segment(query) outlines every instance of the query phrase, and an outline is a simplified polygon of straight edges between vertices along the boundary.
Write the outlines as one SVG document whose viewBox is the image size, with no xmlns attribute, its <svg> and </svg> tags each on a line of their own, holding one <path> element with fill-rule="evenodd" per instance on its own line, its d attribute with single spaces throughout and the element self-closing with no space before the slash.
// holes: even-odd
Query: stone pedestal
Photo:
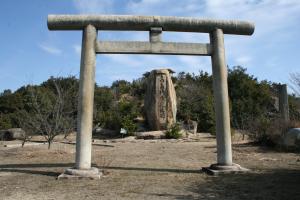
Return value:
<svg viewBox="0 0 300 200">
<path fill-rule="evenodd" d="M 58 180 L 65 179 L 84 179 L 82 178 L 90 179 L 94 179 L 92 180 L 99 179 L 102 175 L 102 171 L 101 171 L 97 168 L 93 167 L 89 169 L 78 169 L 72 168 L 66 169 L 64 173 L 58 176 Z"/>
<path fill-rule="evenodd" d="M 250 171 L 249 169 L 244 168 L 237 164 L 233 163 L 232 165 L 225 165 L 213 164 L 209 167 L 204 167 L 203 166 L 202 171 L 210 175 L 230 174 L 244 173 Z"/>
<path fill-rule="evenodd" d="M 156 70 L 152 70 L 148 78 L 147 87 L 145 98 L 145 108 L 146 118 L 150 129 L 154 131 L 161 130 L 165 130 L 176 122 L 176 114 L 177 110 L 176 105 L 176 95 L 174 86 L 171 79 L 170 72 L 173 73 L 173 71 L 166 69 L 160 69 Z"/>
</svg>

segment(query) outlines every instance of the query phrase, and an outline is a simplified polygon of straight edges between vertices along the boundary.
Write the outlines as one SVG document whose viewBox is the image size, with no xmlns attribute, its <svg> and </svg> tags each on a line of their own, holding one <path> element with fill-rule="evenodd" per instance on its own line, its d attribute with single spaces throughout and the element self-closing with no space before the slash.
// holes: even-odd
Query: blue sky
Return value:
<svg viewBox="0 0 300 200">
<path fill-rule="evenodd" d="M 47 14 L 113 14 L 181 16 L 205 18 L 248 20 L 254 22 L 256 26 L 254 35 L 248 36 L 225 35 L 225 42 L 227 65 L 232 66 L 241 65 L 247 68 L 249 73 L 257 77 L 261 80 L 266 79 L 271 81 L 290 84 L 290 73 L 300 72 L 299 62 L 300 52 L 300 0 L 181 0 L 59 0 L 0 0 L 0 22 L 1 26 L 0 39 L 0 92 L 6 89 L 15 90 L 25 84 L 38 84 L 46 80 L 51 76 L 65 76 L 74 75 L 78 77 L 79 73 L 81 38 L 81 31 L 48 31 L 47 26 Z M 126 55 L 98 55 L 96 67 L 96 81 L 98 85 L 110 85 L 112 81 L 119 79 L 133 80 L 140 77 L 143 73 L 152 69 L 165 67 L 172 68 L 175 72 L 185 71 L 198 73 L 199 70 L 211 72 L 211 63 L 209 57 L 184 56 Z M 99 32 L 99 40 L 148 40 L 148 32 L 107 32 Z M 196 33 L 163 33 L 163 41 L 190 42 L 208 42 L 208 35 Z"/>
</svg>

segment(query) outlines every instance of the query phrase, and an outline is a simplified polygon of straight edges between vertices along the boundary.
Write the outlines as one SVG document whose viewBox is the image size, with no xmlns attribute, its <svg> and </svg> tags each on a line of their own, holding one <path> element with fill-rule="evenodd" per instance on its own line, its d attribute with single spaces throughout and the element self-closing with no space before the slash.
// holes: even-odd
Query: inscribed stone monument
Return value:
<svg viewBox="0 0 300 200">
<path fill-rule="evenodd" d="M 150 130 L 164 130 L 166 129 L 176 122 L 176 111 L 177 113 L 176 104 L 176 95 L 175 91 L 170 74 L 175 72 L 169 69 L 159 69 L 151 71 L 151 72 L 148 78 L 147 87 L 145 98 L 145 109 L 146 117 Z"/>
</svg>

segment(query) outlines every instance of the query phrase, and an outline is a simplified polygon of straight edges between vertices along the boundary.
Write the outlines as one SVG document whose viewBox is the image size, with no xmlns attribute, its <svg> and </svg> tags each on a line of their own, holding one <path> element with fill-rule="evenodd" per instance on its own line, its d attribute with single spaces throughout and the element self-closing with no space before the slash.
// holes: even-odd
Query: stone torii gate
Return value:
<svg viewBox="0 0 300 200">
<path fill-rule="evenodd" d="M 224 34 L 248 35 L 252 35 L 254 31 L 254 24 L 246 21 L 222 20 L 214 20 L 183 17 L 145 16 L 115 15 L 48 15 L 48 26 L 49 30 L 83 30 L 81 57 L 79 97 L 78 112 L 78 121 L 76 145 L 76 163 L 74 168 L 68 169 L 58 178 L 75 177 L 100 178 L 101 172 L 96 168 L 91 168 L 92 129 L 94 94 L 96 54 L 153 54 L 176 55 L 211 56 L 213 79 L 213 87 L 215 103 L 216 121 L 217 157 L 217 163 L 203 169 L 210 173 L 214 173 L 238 171 L 242 171 L 245 169 L 232 162 L 232 157 L 231 136 L 228 92 L 227 79 L 227 68 L 225 59 L 224 38 Z M 117 41 L 97 41 L 97 30 L 130 31 L 149 31 L 149 42 Z M 203 44 L 199 43 L 185 43 L 165 42 L 161 41 L 162 31 L 210 33 L 210 43 Z"/>
</svg>

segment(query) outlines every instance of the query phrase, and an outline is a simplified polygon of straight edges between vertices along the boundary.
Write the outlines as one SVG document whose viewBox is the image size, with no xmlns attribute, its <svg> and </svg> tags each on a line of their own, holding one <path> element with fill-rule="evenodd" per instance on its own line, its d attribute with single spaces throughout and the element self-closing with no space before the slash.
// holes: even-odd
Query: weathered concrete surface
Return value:
<svg viewBox="0 0 300 200">
<path fill-rule="evenodd" d="M 149 41 L 152 42 L 160 42 L 162 37 L 161 38 L 162 34 L 162 27 L 151 27 L 149 33 Z"/>
<path fill-rule="evenodd" d="M 96 48 L 96 53 L 101 54 L 153 54 L 176 55 L 193 55 L 197 56 L 202 55 L 211 55 L 212 49 L 210 44 L 192 43 L 187 43 L 165 42 L 148 42 L 134 41 L 136 42 L 130 41 L 98 41 Z"/>
<path fill-rule="evenodd" d="M 102 175 L 102 171 L 101 171 L 97 168 L 93 167 L 89 169 L 74 169 L 72 168 L 66 169 L 64 173 L 58 176 L 58 180 L 65 179 L 81 179 L 83 178 L 97 180 L 95 179 L 100 179 L 100 178 Z"/>
<path fill-rule="evenodd" d="M 95 46 L 97 35 L 96 29 L 92 25 L 88 25 L 83 31 L 82 50 L 81 56 L 80 79 L 79 93 L 78 114 L 78 129 L 76 143 L 76 169 L 90 169 L 91 167 L 92 128 L 93 118 L 94 87 L 95 83 L 95 65 L 96 59 Z"/>
<path fill-rule="evenodd" d="M 228 174 L 232 174 L 245 173 L 250 171 L 249 169 L 241 167 L 240 165 L 234 163 L 231 165 L 222 165 L 214 164 L 209 167 L 204 167 L 203 166 L 202 171 L 210 175 L 217 175 Z"/>
<path fill-rule="evenodd" d="M 225 57 L 224 38 L 223 32 L 221 29 L 217 29 L 210 34 L 210 39 L 214 49 L 213 54 L 211 58 L 212 62 L 213 82 L 213 87 L 214 99 L 216 118 L 216 126 L 217 148 L 217 163 L 221 165 L 232 165 L 232 155 L 230 123 L 229 106 L 228 88 L 227 79 L 227 69 Z"/>
<path fill-rule="evenodd" d="M 169 71 L 168 69 L 160 69 L 156 70 L 152 70 L 148 78 L 147 88 L 145 96 L 145 101 L 144 103 L 145 107 L 146 119 L 151 130 L 164 130 L 176 122 L 176 116 L 177 108 L 175 88 L 174 88 Z"/>
<path fill-rule="evenodd" d="M 125 30 L 148 31 L 153 27 L 161 27 L 165 31 L 193 32 L 201 32 L 208 33 L 212 32 L 216 28 L 222 29 L 225 34 L 230 34 L 249 35 L 253 34 L 254 30 L 254 24 L 246 21 L 226 20 L 202 19 L 197 18 L 185 17 L 159 16 L 143 16 L 121 15 L 48 15 L 48 26 L 49 30 L 83 30 L 86 26 L 90 24 L 94 26 L 100 30 Z"/>
</svg>

